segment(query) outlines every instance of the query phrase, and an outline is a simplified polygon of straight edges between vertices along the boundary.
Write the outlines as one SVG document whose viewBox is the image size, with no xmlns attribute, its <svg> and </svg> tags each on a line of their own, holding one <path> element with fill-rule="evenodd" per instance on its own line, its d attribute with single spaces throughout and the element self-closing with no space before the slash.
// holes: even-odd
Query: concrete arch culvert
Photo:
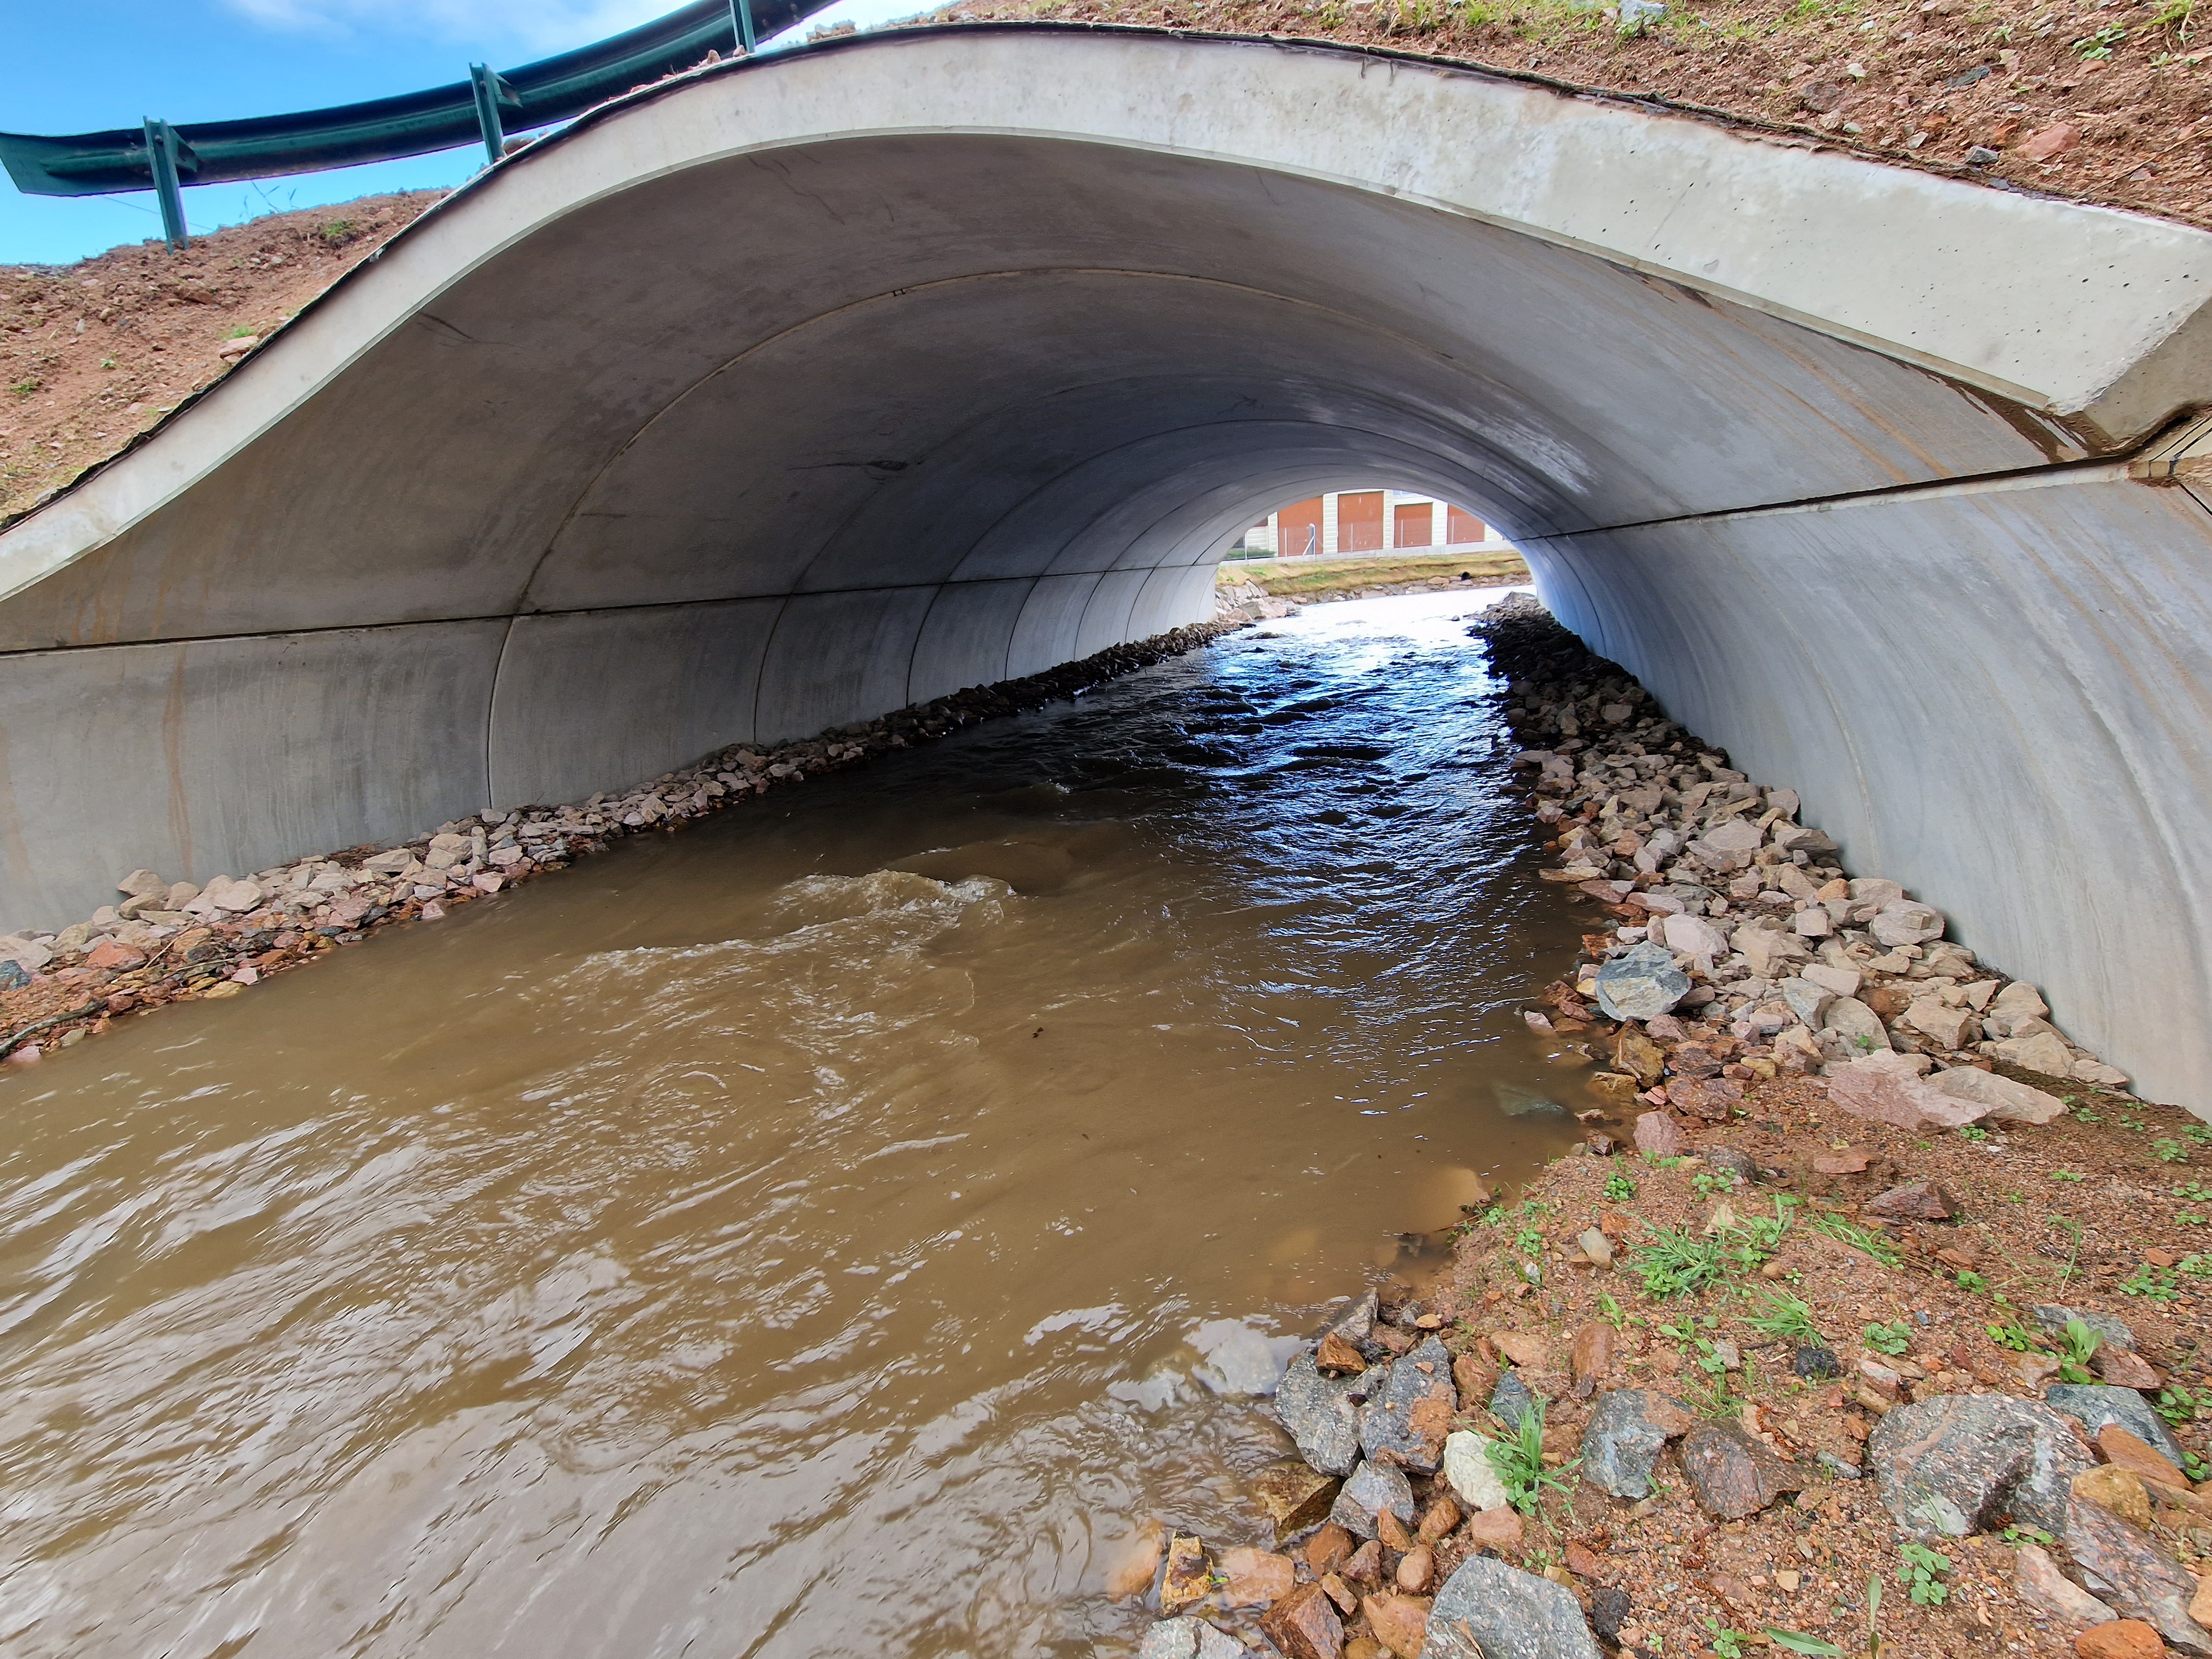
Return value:
<svg viewBox="0 0 2212 1659">
<path fill-rule="evenodd" d="M 2212 1078 L 2206 906 L 2210 520 L 2191 486 L 2147 488 L 2121 459 L 2211 392 L 2212 236 L 2160 222 L 1995 191 L 1431 62 L 1310 45 L 1042 26 L 908 30 L 706 71 L 638 93 L 513 158 L 417 223 L 149 440 L 0 535 L 0 915 L 17 927 L 83 915 L 134 864 L 195 877 L 410 831 L 483 805 L 574 797 L 661 770 L 720 744 L 796 735 L 1155 633 L 1205 613 L 1217 555 L 1268 505 L 1329 487 L 1391 483 L 1461 500 L 1521 541 L 1559 615 L 1763 779 L 1795 786 L 1857 869 L 1926 891 L 1990 960 L 2045 985 L 2068 1028 L 2167 1094 Z"/>
</svg>

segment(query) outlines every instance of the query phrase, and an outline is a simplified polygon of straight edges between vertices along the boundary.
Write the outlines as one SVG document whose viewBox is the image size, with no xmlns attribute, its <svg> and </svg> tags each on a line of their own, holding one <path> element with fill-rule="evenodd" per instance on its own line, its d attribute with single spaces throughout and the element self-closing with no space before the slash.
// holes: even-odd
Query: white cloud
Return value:
<svg viewBox="0 0 2212 1659">
<path fill-rule="evenodd" d="M 445 40 L 511 62 L 513 52 L 535 58 L 572 49 L 639 25 L 675 9 L 678 0 L 225 0 L 229 9 L 251 21 L 283 32 L 334 35 L 375 34 Z"/>
</svg>

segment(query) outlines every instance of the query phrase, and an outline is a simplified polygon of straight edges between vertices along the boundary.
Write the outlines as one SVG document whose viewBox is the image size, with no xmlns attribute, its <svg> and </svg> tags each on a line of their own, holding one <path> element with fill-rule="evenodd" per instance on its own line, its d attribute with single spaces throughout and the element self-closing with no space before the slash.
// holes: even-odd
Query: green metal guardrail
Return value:
<svg viewBox="0 0 2212 1659">
<path fill-rule="evenodd" d="M 173 250 L 184 247 L 186 234 L 181 186 L 276 176 L 425 154 L 481 141 L 490 161 L 500 159 L 507 130 L 525 131 L 566 120 L 603 101 L 699 63 L 710 52 L 751 53 L 758 34 L 773 35 L 826 7 L 831 0 L 698 0 L 654 21 L 583 48 L 501 73 L 472 64 L 468 82 L 404 95 L 282 116 L 177 125 L 150 117 L 139 128 L 63 137 L 0 134 L 0 160 L 18 190 L 26 194 L 74 196 L 153 190 L 159 196 L 166 236 Z"/>
</svg>

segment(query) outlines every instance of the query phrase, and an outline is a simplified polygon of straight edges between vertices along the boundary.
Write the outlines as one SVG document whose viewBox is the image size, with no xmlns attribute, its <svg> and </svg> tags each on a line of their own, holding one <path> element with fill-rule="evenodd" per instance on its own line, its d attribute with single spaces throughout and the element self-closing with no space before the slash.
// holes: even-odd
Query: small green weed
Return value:
<svg viewBox="0 0 2212 1659">
<path fill-rule="evenodd" d="M 27 378 L 10 386 L 9 390 L 20 398 L 28 398 L 40 389 L 41 382 L 34 376 Z"/>
<path fill-rule="evenodd" d="M 353 221 L 340 219 L 325 223 L 319 228 L 319 234 L 325 242 L 334 246 L 342 244 L 350 239 L 356 228 Z"/>
<path fill-rule="evenodd" d="M 2152 1154 L 2160 1162 L 2171 1164 L 2186 1164 L 2190 1159 L 2190 1149 L 2184 1142 L 2175 1139 L 2160 1138 L 2151 1144 Z"/>
<path fill-rule="evenodd" d="M 2177 1184 L 2172 1191 L 2176 1198 L 2192 1203 L 2212 1204 L 2212 1184 L 2194 1179 Z"/>
<path fill-rule="evenodd" d="M 2172 1271 L 2158 1269 L 2147 1262 L 2140 1266 L 2118 1286 L 2122 1293 L 2156 1302 L 2175 1301 L 2179 1294 L 2175 1274 Z"/>
<path fill-rule="evenodd" d="M 1616 1173 L 1607 1176 L 1604 1189 L 1604 1195 L 1608 1201 L 1618 1203 L 1628 1202 L 1637 1197 L 1638 1189 L 1635 1182 L 1625 1176 Z"/>
<path fill-rule="evenodd" d="M 2198 1123 L 2184 1126 L 2180 1132 L 2182 1135 L 2198 1145 L 2212 1145 L 2212 1126 Z"/>
<path fill-rule="evenodd" d="M 1643 1281 L 1646 1292 L 1657 1300 L 1692 1294 L 1723 1278 L 1728 1269 L 1723 1247 L 1718 1238 L 1701 1238 L 1684 1230 L 1654 1230 L 1651 1242 L 1637 1247 L 1630 1270 Z"/>
<path fill-rule="evenodd" d="M 1759 1296 L 1766 1311 L 1747 1317 L 1745 1322 L 1751 1330 L 1765 1338 L 1794 1340 L 1806 1343 L 1818 1343 L 1821 1336 L 1813 1320 L 1808 1304 L 1794 1294 L 1783 1291 L 1765 1291 Z"/>
<path fill-rule="evenodd" d="M 2072 1183 L 2080 1183 L 2085 1180 L 2085 1176 L 2080 1173 L 2062 1170 L 2056 1170 L 2051 1172 L 2051 1178 L 2054 1181 Z"/>
<path fill-rule="evenodd" d="M 1900 1323 L 1893 1325 L 1869 1324 L 1865 1328 L 1864 1340 L 1869 1348 L 1890 1356 L 1902 1355 L 1911 1346 L 1911 1328 Z"/>
<path fill-rule="evenodd" d="M 1962 1269 L 1956 1273 L 1956 1279 L 1960 1288 L 1971 1293 L 1979 1293 L 1986 1291 L 1990 1288 L 1988 1279 L 1978 1272 Z"/>
<path fill-rule="evenodd" d="M 2017 1548 L 2022 1544 L 2032 1543 L 2046 1548 L 2057 1542 L 2053 1535 L 2034 1526 L 2023 1523 L 2014 1523 L 2006 1527 L 2002 1535 L 2004 1542 Z"/>
<path fill-rule="evenodd" d="M 1886 1237 L 1836 1216 L 1824 1213 L 1814 1218 L 1810 1224 L 1816 1230 L 1855 1249 L 1889 1267 L 1901 1267 L 1903 1260 L 1901 1254 Z"/>
<path fill-rule="evenodd" d="M 1907 1540 L 1899 1548 L 1903 1562 L 1897 1577 L 1897 1583 L 1909 1587 L 1910 1598 L 1917 1604 L 1926 1606 L 1943 1606 L 1948 1600 L 1948 1586 L 1942 1581 L 1953 1566 L 1951 1559 L 1916 1541 Z"/>
<path fill-rule="evenodd" d="M 2095 1125 L 2100 1125 L 2106 1121 L 2102 1115 L 2086 1106 L 2075 1106 L 2073 1114 L 2076 1120 Z M 2066 1101 L 2070 1105 L 2074 1105 L 2075 1097 L 2066 1097 Z"/>
<path fill-rule="evenodd" d="M 1620 1303 L 1610 1292 L 1601 1292 L 1599 1297 L 1601 1316 L 1617 1332 L 1622 1331 L 1630 1322 L 1632 1316 L 1627 1314 Z"/>
<path fill-rule="evenodd" d="M 2063 1381 L 2069 1383 L 2089 1384 L 2096 1380 L 2087 1366 L 2100 1345 L 2102 1337 L 2080 1319 L 2069 1319 L 2061 1340 L 2060 1373 Z"/>
<path fill-rule="evenodd" d="M 1744 1659 L 1743 1634 L 1722 1626 L 1717 1618 L 1709 1615 L 1704 1621 L 1711 1635 L 1711 1646 L 1718 1659 Z"/>
<path fill-rule="evenodd" d="M 1813 1659 L 1842 1659 L 1844 1650 L 1824 1639 L 1801 1632 L 1769 1626 L 1762 1627 L 1771 1644 L 1794 1653 L 1808 1656 Z"/>
<path fill-rule="evenodd" d="M 1492 1441 L 1486 1455 L 1506 1490 L 1510 1505 L 1523 1515 L 1534 1515 L 1547 1487 L 1565 1494 L 1571 1490 L 1568 1482 L 1576 1464 L 1557 1473 L 1544 1467 L 1542 1441 L 1546 1406 L 1540 1400 L 1533 1409 L 1524 1413 L 1512 1437 Z"/>
<path fill-rule="evenodd" d="M 113 370 L 117 366 L 116 360 L 111 357 L 103 357 L 100 361 L 100 367 L 105 370 Z"/>
<path fill-rule="evenodd" d="M 2015 1322 L 1990 1322 L 1984 1328 L 1991 1341 L 1997 1346 L 2016 1352 L 2027 1352 L 2040 1346 L 2035 1335 Z"/>
<path fill-rule="evenodd" d="M 1956 1133 L 1967 1140 L 1977 1143 L 1984 1142 L 1989 1139 L 1988 1132 L 1977 1124 L 1957 1125 Z"/>
<path fill-rule="evenodd" d="M 2179 1426 L 2195 1421 L 2200 1400 L 2198 1394 L 2178 1384 L 2171 1384 L 2159 1393 L 2155 1403 L 2155 1410 L 2170 1425 Z"/>
</svg>

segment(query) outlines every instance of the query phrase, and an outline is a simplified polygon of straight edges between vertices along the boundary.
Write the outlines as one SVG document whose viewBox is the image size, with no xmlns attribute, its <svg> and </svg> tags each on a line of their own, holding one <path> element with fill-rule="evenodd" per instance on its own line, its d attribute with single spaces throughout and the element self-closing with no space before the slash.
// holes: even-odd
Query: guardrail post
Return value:
<svg viewBox="0 0 2212 1659">
<path fill-rule="evenodd" d="M 502 100 L 513 106 L 520 103 L 505 79 L 483 64 L 471 64 L 470 70 L 477 117 L 489 164 L 495 165 L 503 157 L 505 139 L 500 110 Z"/>
<path fill-rule="evenodd" d="M 172 252 L 181 252 L 187 246 L 188 234 L 181 191 L 179 164 L 180 143 L 170 125 L 159 118 L 145 118 L 143 127 L 155 189 L 157 195 L 166 242 Z"/>
<path fill-rule="evenodd" d="M 744 56 L 754 55 L 756 45 L 755 29 L 750 0 L 729 0 L 738 47 Z"/>
</svg>

